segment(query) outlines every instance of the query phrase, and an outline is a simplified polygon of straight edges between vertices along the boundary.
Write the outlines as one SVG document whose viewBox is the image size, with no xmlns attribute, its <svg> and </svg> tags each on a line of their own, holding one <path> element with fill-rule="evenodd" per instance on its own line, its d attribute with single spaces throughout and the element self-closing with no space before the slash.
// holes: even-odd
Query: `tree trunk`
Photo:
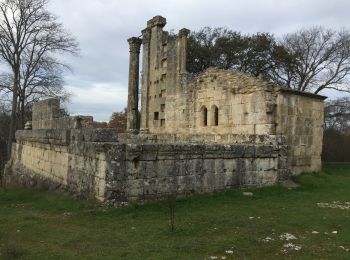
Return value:
<svg viewBox="0 0 350 260">
<path fill-rule="evenodd" d="M 19 122 L 18 129 L 24 129 L 25 119 L 25 102 L 24 98 L 25 96 L 23 92 L 24 92 L 24 89 L 20 96 L 20 103 L 19 118 Z"/>
<path fill-rule="evenodd" d="M 17 119 L 16 112 L 17 112 L 17 108 L 18 88 L 18 80 L 17 73 L 15 73 L 14 78 L 13 94 L 12 101 L 12 106 L 11 119 L 9 129 L 9 135 L 7 147 L 7 158 L 9 159 L 11 155 L 12 147 L 12 143 L 15 139 L 15 135 Z"/>
</svg>

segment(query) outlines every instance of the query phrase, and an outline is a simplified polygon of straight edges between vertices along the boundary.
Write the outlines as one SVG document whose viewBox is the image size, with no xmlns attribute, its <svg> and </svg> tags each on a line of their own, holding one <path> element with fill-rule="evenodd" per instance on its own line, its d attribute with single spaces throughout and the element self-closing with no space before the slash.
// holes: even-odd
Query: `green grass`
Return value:
<svg viewBox="0 0 350 260">
<path fill-rule="evenodd" d="M 275 187 L 249 190 L 255 194 L 252 198 L 247 198 L 242 195 L 242 189 L 210 195 L 197 196 L 177 201 L 175 212 L 175 231 L 169 231 L 169 210 L 166 202 L 150 203 L 142 206 L 138 205 L 117 209 L 105 209 L 91 203 L 76 201 L 65 196 L 45 191 L 31 190 L 0 190 L 0 259 L 169 259 L 209 259 L 211 255 L 231 259 L 350 259 L 350 234 L 350 210 L 317 207 L 317 202 L 350 201 L 350 163 L 326 164 L 322 173 L 316 174 L 311 173 L 300 176 L 295 180 L 302 186 L 294 189 Z M 283 245 L 290 242 L 302 247 L 300 251 L 291 250 L 283 251 Z M 287 242 L 280 240 L 279 236 L 284 233 L 291 233 L 298 238 Z M 275 239 L 269 242 L 262 241 L 267 237 Z M 232 250 L 233 254 L 224 253 L 228 250 Z M 318 230 L 318 234 L 311 233 Z M 338 230 L 337 234 L 331 233 Z"/>
</svg>

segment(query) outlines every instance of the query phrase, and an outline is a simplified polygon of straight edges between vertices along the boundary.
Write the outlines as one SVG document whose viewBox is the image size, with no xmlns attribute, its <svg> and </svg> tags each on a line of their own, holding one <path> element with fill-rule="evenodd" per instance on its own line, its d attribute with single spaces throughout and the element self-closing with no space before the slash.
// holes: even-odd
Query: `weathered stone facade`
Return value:
<svg viewBox="0 0 350 260">
<path fill-rule="evenodd" d="M 325 97 L 309 93 L 300 92 L 274 85 L 259 78 L 235 71 L 223 70 L 212 68 L 193 78 L 186 71 L 187 37 L 190 31 L 182 28 L 177 35 L 171 35 L 162 29 L 166 23 L 165 18 L 156 16 L 147 23 L 147 28 L 143 30 L 143 36 L 142 41 L 143 47 L 141 93 L 141 132 L 156 134 L 177 134 L 177 140 L 181 140 L 182 136 L 191 135 L 210 135 L 221 143 L 226 143 L 221 140 L 230 135 L 285 135 L 289 146 L 288 157 L 288 164 L 293 173 L 297 174 L 303 171 L 319 171 L 321 166 L 321 156 L 324 101 Z"/>
<path fill-rule="evenodd" d="M 128 40 L 130 47 L 128 111 L 127 125 L 128 133 L 116 133 L 111 129 L 94 129 L 92 117 L 71 117 L 63 116 L 58 100 L 50 99 L 34 104 L 32 130 L 17 131 L 11 159 L 7 166 L 4 183 L 32 186 L 37 185 L 70 191 L 81 196 L 113 203 L 160 198 L 170 193 L 185 194 L 219 191 L 241 186 L 263 186 L 276 184 L 288 178 L 292 173 L 297 174 L 303 171 L 318 171 L 321 166 L 320 157 L 322 142 L 323 106 L 324 97 L 283 88 L 239 72 L 211 69 L 192 79 L 186 70 L 187 37 L 190 31 L 181 29 L 176 36 L 162 30 L 166 23 L 165 18 L 158 16 L 150 20 L 142 33 L 142 39 L 133 37 Z M 141 44 L 142 48 L 141 109 L 140 130 L 137 129 L 137 121 L 139 86 L 139 57 Z"/>
</svg>

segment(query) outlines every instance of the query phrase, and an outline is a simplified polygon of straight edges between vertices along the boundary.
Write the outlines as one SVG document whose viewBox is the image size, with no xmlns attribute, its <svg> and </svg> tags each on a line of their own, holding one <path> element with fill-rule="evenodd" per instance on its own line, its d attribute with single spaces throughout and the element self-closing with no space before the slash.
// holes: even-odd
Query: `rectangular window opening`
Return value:
<svg viewBox="0 0 350 260">
<path fill-rule="evenodd" d="M 154 112 L 154 120 L 159 120 L 159 112 Z"/>
</svg>

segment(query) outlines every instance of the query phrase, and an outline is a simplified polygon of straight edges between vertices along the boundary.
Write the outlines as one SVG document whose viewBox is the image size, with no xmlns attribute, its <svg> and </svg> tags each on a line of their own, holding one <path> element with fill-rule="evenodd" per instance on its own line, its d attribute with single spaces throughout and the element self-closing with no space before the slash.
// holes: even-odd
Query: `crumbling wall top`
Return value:
<svg viewBox="0 0 350 260">
<path fill-rule="evenodd" d="M 43 129 L 66 129 L 89 128 L 93 128 L 93 116 L 67 116 L 64 112 L 64 110 L 60 108 L 60 101 L 57 97 L 44 100 L 40 101 L 34 104 L 32 110 L 32 130 Z"/>
<path fill-rule="evenodd" d="M 166 18 L 163 17 L 158 15 L 159 16 L 156 16 L 151 19 L 147 22 L 147 27 L 150 28 L 157 26 L 162 27 L 164 27 L 166 24 Z"/>
<path fill-rule="evenodd" d="M 55 98 L 50 98 L 45 100 L 35 103 L 32 108 L 32 120 L 35 121 L 51 119 L 61 117 L 63 113 L 61 109 L 60 108 L 60 103 L 59 99 Z"/>
</svg>

